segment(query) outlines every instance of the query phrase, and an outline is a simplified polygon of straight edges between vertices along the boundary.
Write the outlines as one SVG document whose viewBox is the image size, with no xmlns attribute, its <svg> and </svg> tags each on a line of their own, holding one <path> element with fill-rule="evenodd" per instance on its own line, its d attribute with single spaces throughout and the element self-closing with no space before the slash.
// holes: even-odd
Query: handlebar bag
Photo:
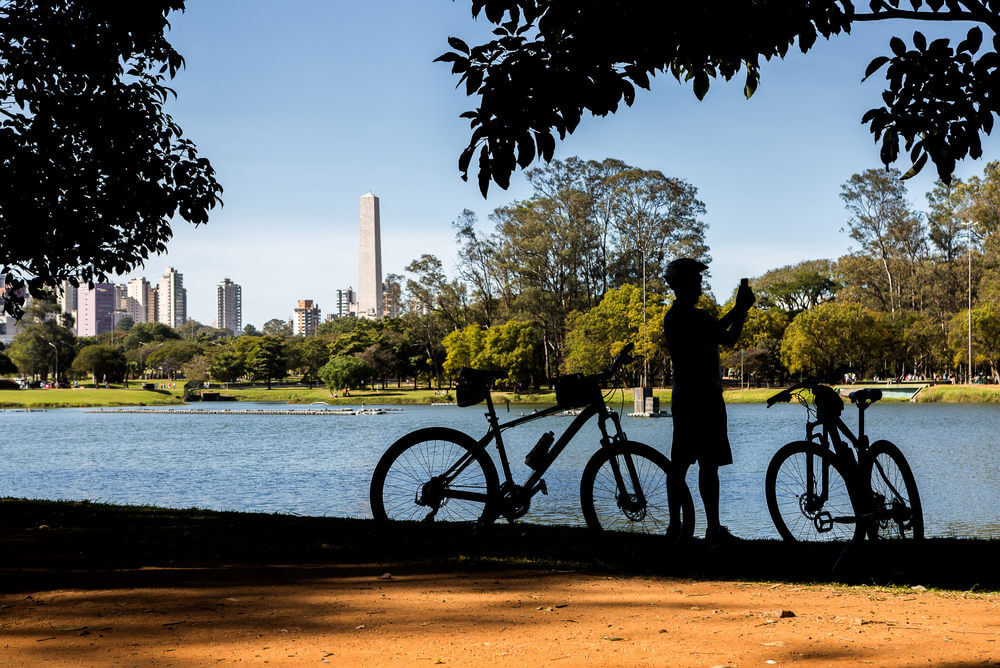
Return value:
<svg viewBox="0 0 1000 668">
<path fill-rule="evenodd" d="M 565 409 L 588 405 L 593 401 L 595 397 L 601 394 L 594 380 L 578 373 L 564 375 L 555 379 L 555 387 L 557 406 Z"/>
<path fill-rule="evenodd" d="M 817 410 L 817 418 L 820 422 L 824 422 L 835 420 L 841 415 L 844 409 L 844 404 L 843 400 L 837 392 L 831 388 L 821 385 L 813 388 L 814 399 Z"/>
</svg>

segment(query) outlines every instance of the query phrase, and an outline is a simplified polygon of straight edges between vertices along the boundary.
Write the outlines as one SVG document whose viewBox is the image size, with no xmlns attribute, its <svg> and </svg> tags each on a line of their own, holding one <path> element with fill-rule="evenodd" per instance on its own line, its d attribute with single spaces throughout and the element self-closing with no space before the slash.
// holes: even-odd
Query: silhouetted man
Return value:
<svg viewBox="0 0 1000 668">
<path fill-rule="evenodd" d="M 690 492 L 686 483 L 687 470 L 696 461 L 699 466 L 699 486 L 707 521 L 706 541 L 717 544 L 736 540 L 721 523 L 719 516 L 719 484 L 718 467 L 733 463 L 727 431 L 727 420 L 723 394 L 719 345 L 734 345 L 740 335 L 748 312 L 755 298 L 745 279 L 741 282 L 733 308 L 719 320 L 695 306 L 702 293 L 702 274 L 708 266 L 691 258 L 682 258 L 669 263 L 664 278 L 675 294 L 675 299 L 664 319 L 664 331 L 667 350 L 673 363 L 674 377 L 672 393 L 673 437 L 671 457 L 672 465 L 669 495 L 672 522 L 667 536 L 679 537 L 681 528 L 677 522 L 682 501 Z M 694 518 L 683 518 L 686 523 Z"/>
</svg>

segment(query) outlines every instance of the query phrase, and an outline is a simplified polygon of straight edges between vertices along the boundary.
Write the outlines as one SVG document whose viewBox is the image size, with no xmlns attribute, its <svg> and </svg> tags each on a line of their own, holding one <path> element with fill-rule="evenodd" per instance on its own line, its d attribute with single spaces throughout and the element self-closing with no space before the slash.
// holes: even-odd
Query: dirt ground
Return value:
<svg viewBox="0 0 1000 668">
<path fill-rule="evenodd" d="M 551 572 L 501 571 L 423 572 L 416 568 L 363 565 L 328 567 L 250 567 L 211 569 L 151 569 L 47 576 L 43 573 L 0 572 L 12 594 L 0 594 L 0 663 L 7 665 L 78 665 L 177 666 L 237 663 L 295 665 L 326 663 L 345 666 L 418 665 L 639 665 L 750 666 L 782 664 L 955 665 L 1000 664 L 1000 596 L 923 590 L 706 581 Z"/>
</svg>

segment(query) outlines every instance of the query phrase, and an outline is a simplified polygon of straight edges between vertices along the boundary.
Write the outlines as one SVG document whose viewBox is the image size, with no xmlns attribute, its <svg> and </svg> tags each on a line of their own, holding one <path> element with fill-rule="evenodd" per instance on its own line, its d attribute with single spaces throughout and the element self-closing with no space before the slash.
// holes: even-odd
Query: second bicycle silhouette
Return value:
<svg viewBox="0 0 1000 668">
<path fill-rule="evenodd" d="M 470 406 L 486 401 L 488 429 L 479 440 L 448 426 L 424 428 L 407 434 L 390 446 L 375 467 L 370 490 L 371 509 L 377 521 L 460 522 L 482 527 L 504 517 L 511 522 L 527 514 L 534 496 L 548 493 L 543 476 L 587 421 L 596 416 L 601 436 L 598 449 L 583 469 L 580 490 L 581 509 L 587 526 L 596 531 L 620 531 L 664 535 L 670 522 L 666 485 L 670 463 L 666 456 L 648 445 L 627 439 L 618 413 L 608 409 L 602 389 L 631 358 L 632 344 L 624 347 L 604 374 L 563 376 L 556 384 L 557 405 L 504 423 L 498 420 L 489 387 L 498 374 L 466 368 L 461 370 L 456 395 L 458 406 Z M 547 431 L 524 459 L 532 473 L 524 483 L 515 483 L 502 437 L 504 431 L 560 412 L 569 408 L 582 409 L 559 437 Z M 681 510 L 685 525 L 693 529 L 693 504 L 689 497 Z M 501 467 L 499 472 L 487 448 L 494 442 Z"/>
<path fill-rule="evenodd" d="M 850 393 L 849 400 L 857 406 L 859 415 L 858 434 L 854 436 L 841 417 L 845 402 L 832 387 L 806 380 L 768 398 L 767 407 L 796 398 L 807 408 L 806 440 L 789 442 L 776 452 L 768 467 L 765 480 L 765 493 L 770 514 L 781 536 L 787 540 L 922 539 L 924 532 L 922 508 L 914 476 L 908 463 L 898 447 L 885 439 L 870 443 L 865 431 L 865 410 L 883 397 L 879 389 L 864 389 Z"/>
</svg>

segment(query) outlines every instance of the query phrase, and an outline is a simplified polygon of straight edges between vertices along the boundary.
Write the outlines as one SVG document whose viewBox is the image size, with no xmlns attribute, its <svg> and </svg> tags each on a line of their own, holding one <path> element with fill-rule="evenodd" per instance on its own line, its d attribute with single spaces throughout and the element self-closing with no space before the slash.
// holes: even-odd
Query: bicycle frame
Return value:
<svg viewBox="0 0 1000 668">
<path fill-rule="evenodd" d="M 821 420 L 807 421 L 807 440 L 811 441 L 816 440 L 835 454 L 850 485 L 857 491 L 871 492 L 870 483 L 860 480 L 860 473 L 869 455 L 869 438 L 865 433 L 865 412 L 868 406 L 859 406 L 859 419 L 858 434 L 854 435 L 840 416 L 833 420 L 825 421 Z M 815 497 L 821 507 L 827 502 L 829 495 L 829 464 L 825 463 L 823 467 L 821 493 Z M 813 460 L 809 458 L 806 464 L 806 487 L 811 491 L 815 489 L 815 474 Z M 870 509 L 857 515 L 831 519 L 835 521 L 850 522 L 874 518 L 877 514 Z M 879 462 L 875 458 L 872 462 L 893 494 L 900 497 L 900 492 L 892 485 Z M 858 454 L 856 459 L 848 446 L 854 447 Z M 818 433 L 814 431 L 817 426 L 822 426 L 822 431 Z"/>
<path fill-rule="evenodd" d="M 550 407 L 532 414 L 501 423 L 497 417 L 492 399 L 488 394 L 486 398 L 487 410 L 485 416 L 489 424 L 486 434 L 477 441 L 477 449 L 466 453 L 439 477 L 439 481 L 445 483 L 444 495 L 464 500 L 486 501 L 485 494 L 452 489 L 446 485 L 465 470 L 479 452 L 488 447 L 491 441 L 495 441 L 500 458 L 504 481 L 502 485 L 511 486 L 515 485 L 502 435 L 503 431 L 546 417 L 560 413 L 563 409 L 557 406 Z M 626 436 L 617 413 L 608 410 L 603 399 L 587 404 L 550 447 L 544 467 L 535 468 L 521 489 L 526 490 L 528 500 L 540 491 L 546 492 L 543 475 L 584 425 L 596 414 L 599 418 L 598 424 L 601 432 L 601 447 L 610 447 L 616 443 L 626 441 Z M 638 500 L 645 501 L 638 483 L 638 475 L 631 457 L 627 457 L 626 462 L 630 479 L 640 496 Z M 617 461 L 612 460 L 612 467 L 619 490 L 626 489 Z M 614 425 L 614 436 L 609 435 L 606 424 L 609 419 Z"/>
</svg>

